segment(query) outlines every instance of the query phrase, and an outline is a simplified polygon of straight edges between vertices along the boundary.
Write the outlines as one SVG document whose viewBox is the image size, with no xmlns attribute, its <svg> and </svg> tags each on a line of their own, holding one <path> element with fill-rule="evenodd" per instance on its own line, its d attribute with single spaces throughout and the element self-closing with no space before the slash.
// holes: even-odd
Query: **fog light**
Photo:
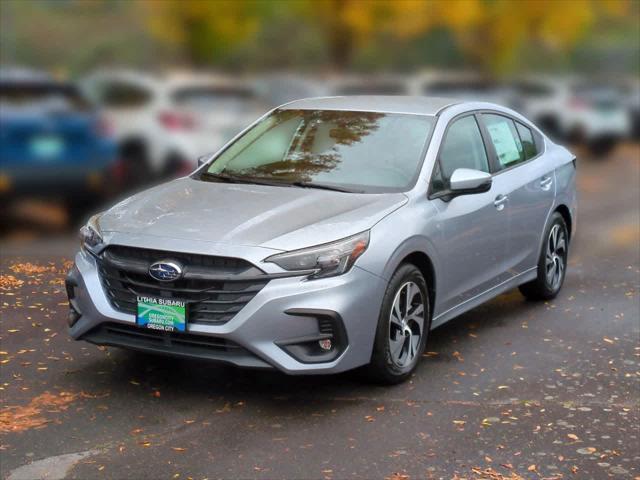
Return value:
<svg viewBox="0 0 640 480">
<path fill-rule="evenodd" d="M 332 346 L 332 342 L 331 339 L 323 339 L 318 341 L 319 346 L 322 350 L 327 351 L 331 350 Z"/>
</svg>

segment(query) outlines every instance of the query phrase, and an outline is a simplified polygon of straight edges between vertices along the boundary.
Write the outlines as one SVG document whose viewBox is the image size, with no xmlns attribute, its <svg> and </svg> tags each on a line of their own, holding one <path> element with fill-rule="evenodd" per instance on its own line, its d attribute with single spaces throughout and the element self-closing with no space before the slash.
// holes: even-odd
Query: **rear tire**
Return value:
<svg viewBox="0 0 640 480">
<path fill-rule="evenodd" d="M 147 148 L 142 140 L 130 140 L 121 145 L 120 154 L 124 171 L 121 188 L 126 191 L 144 186 L 153 180 L 149 167 L 149 162 Z"/>
<path fill-rule="evenodd" d="M 178 177 L 182 174 L 185 174 L 185 170 L 187 163 L 186 159 L 178 153 L 173 153 L 168 155 L 164 166 L 162 172 L 160 176 L 162 180 L 171 180 Z"/>
<path fill-rule="evenodd" d="M 588 143 L 588 147 L 590 152 L 594 157 L 602 159 L 611 153 L 615 148 L 617 143 L 616 139 L 612 138 L 600 138 L 602 139 L 593 140 Z"/>
<path fill-rule="evenodd" d="M 552 139 L 559 140 L 561 136 L 561 131 L 559 122 L 556 117 L 548 116 L 542 116 L 536 122 L 540 129 Z"/>
<path fill-rule="evenodd" d="M 518 287 L 520 291 L 528 300 L 550 300 L 556 297 L 562 288 L 566 273 L 569 243 L 568 229 L 563 217 L 559 212 L 554 212 L 544 234 L 545 242 L 541 251 L 537 269 L 537 278 Z"/>
<path fill-rule="evenodd" d="M 366 376 L 370 381 L 387 385 L 400 383 L 409 378 L 417 366 L 425 348 L 430 326 L 430 309 L 427 283 L 419 269 L 413 264 L 405 263 L 398 268 L 390 280 L 384 295 L 378 323 L 371 362 L 363 369 Z"/>
<path fill-rule="evenodd" d="M 102 205 L 102 197 L 97 193 L 91 193 L 77 194 L 64 200 L 64 205 L 67 212 L 69 226 L 76 230 L 86 223 L 90 215 L 96 212 L 98 208 L 98 205 Z"/>
</svg>

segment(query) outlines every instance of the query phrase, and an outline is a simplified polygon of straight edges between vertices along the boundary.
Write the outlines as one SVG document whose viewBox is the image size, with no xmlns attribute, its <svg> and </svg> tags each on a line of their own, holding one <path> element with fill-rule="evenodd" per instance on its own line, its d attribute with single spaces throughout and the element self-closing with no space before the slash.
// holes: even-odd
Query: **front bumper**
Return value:
<svg viewBox="0 0 640 480">
<path fill-rule="evenodd" d="M 80 251 L 66 281 L 71 307 L 69 334 L 75 339 L 168 355 L 212 360 L 250 368 L 274 368 L 290 374 L 308 374 L 335 373 L 355 368 L 370 362 L 381 302 L 386 284 L 382 279 L 356 266 L 345 275 L 330 278 L 307 281 L 300 277 L 274 278 L 248 302 L 233 318 L 223 325 L 187 324 L 187 333 L 158 334 L 135 326 L 135 316 L 115 310 L 107 298 L 99 277 L 96 259 Z M 308 351 L 309 339 L 317 339 L 329 318 L 334 323 L 334 355 Z"/>
</svg>

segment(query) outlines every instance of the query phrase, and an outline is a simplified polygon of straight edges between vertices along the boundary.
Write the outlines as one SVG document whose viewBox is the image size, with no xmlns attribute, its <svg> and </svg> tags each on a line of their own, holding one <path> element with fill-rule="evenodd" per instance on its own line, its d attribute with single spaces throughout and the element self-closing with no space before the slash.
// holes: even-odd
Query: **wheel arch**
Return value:
<svg viewBox="0 0 640 480">
<path fill-rule="evenodd" d="M 567 205 L 563 204 L 559 204 L 554 211 L 560 213 L 564 220 L 567 226 L 569 241 L 571 241 L 573 224 L 570 210 Z"/>
<path fill-rule="evenodd" d="M 427 283 L 429 302 L 429 312 L 432 317 L 435 303 L 436 293 L 436 277 L 433 263 L 428 255 L 421 251 L 414 251 L 403 258 L 400 264 L 407 263 L 411 263 L 417 267 L 425 278 Z"/>
<path fill-rule="evenodd" d="M 437 306 L 438 298 L 437 292 L 439 287 L 442 272 L 440 255 L 432 240 L 432 238 L 440 233 L 434 228 L 430 235 L 416 234 L 407 237 L 397 244 L 395 235 L 389 234 L 382 234 L 377 241 L 372 242 L 372 253 L 366 255 L 366 261 L 360 266 L 366 270 L 375 273 L 387 284 L 401 264 L 410 263 L 416 266 L 424 276 L 429 288 L 428 298 L 432 315 L 438 310 Z"/>
</svg>

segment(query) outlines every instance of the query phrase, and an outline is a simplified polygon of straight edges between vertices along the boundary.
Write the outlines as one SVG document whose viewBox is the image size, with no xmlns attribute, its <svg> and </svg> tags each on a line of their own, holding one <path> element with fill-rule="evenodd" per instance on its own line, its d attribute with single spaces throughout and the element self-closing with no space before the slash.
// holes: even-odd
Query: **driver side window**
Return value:
<svg viewBox="0 0 640 480">
<path fill-rule="evenodd" d="M 449 180 L 453 172 L 459 168 L 465 168 L 477 170 L 489 173 L 489 164 L 483 140 L 478 125 L 474 116 L 470 115 L 451 122 L 443 140 L 432 180 L 432 194 L 449 189 Z"/>
</svg>

